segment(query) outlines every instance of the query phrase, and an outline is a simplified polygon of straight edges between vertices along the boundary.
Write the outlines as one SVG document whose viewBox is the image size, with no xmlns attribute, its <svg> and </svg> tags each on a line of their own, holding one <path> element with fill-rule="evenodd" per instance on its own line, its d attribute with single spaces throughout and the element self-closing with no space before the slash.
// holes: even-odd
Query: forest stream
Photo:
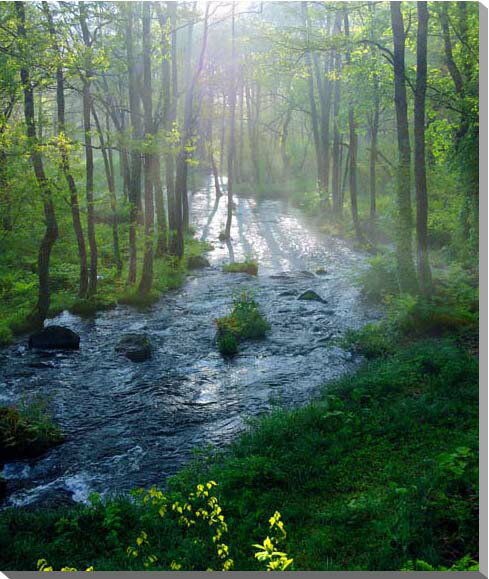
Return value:
<svg viewBox="0 0 489 579">
<path fill-rule="evenodd" d="M 212 187 L 196 192 L 191 200 L 192 221 L 198 238 L 210 242 L 215 248 L 207 254 L 211 267 L 192 272 L 183 287 L 167 294 L 145 312 L 124 305 L 85 319 L 65 312 L 45 323 L 68 326 L 81 336 L 80 351 L 44 353 L 27 350 L 27 336 L 0 353 L 0 405 L 38 396 L 47 398 L 55 419 L 66 435 L 66 442 L 38 458 L 7 463 L 0 474 L 8 481 L 8 494 L 4 504 L 22 506 L 63 501 L 86 501 L 91 493 L 125 492 L 139 486 L 164 485 L 165 478 L 177 472 L 191 457 L 194 448 L 227 444 L 252 416 L 260 415 L 275 405 L 290 407 L 306 403 L 316 395 L 321 385 L 356 365 L 357 361 L 331 341 L 350 327 L 357 327 L 377 317 L 377 313 L 364 306 L 352 281 L 352 272 L 366 265 L 365 256 L 352 250 L 347 243 L 315 231 L 298 211 L 283 201 L 236 197 L 231 243 L 217 241 L 226 219 L 226 197 L 216 203 Z M 214 319 L 230 312 L 233 297 L 246 289 L 254 295 L 272 328 L 266 339 L 243 343 L 238 356 L 225 360 L 216 348 Z M 135 364 L 113 350 L 120 336 L 128 332 L 146 332 L 154 348 L 152 360 Z M 258 277 L 221 271 L 223 263 L 240 260 L 252 254 L 260 264 Z M 309 288 L 324 298 L 325 303 L 296 299 Z"/>
</svg>

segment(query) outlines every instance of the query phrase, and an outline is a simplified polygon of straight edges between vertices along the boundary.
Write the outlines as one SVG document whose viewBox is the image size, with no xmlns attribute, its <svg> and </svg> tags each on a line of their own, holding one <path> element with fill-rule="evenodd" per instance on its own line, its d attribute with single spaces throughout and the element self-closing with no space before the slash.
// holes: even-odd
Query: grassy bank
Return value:
<svg viewBox="0 0 489 579">
<path fill-rule="evenodd" d="M 293 568 L 312 570 L 387 570 L 416 566 L 468 568 L 478 556 L 478 449 L 478 363 L 466 340 L 447 335 L 432 337 L 410 335 L 400 348 L 377 353 L 357 372 L 326 386 L 321 399 L 297 411 L 278 410 L 250 426 L 225 452 L 207 452 L 169 482 L 168 501 L 181 501 L 182 506 L 195 484 L 211 480 L 218 481 L 216 495 L 228 528 L 225 540 L 236 569 L 262 569 L 252 546 L 268 534 L 268 519 L 275 510 L 281 512 L 288 534 L 281 548 L 294 558 Z M 163 518 L 151 504 L 123 498 L 104 503 L 95 499 L 92 505 L 72 508 L 6 511 L 0 515 L 0 569 L 34 569 L 39 558 L 46 558 L 55 569 L 68 565 L 83 569 L 91 565 L 100 570 L 144 568 L 144 557 L 128 556 L 127 547 L 134 544 L 143 529 L 148 536 L 147 552 L 158 556 L 151 569 L 168 569 L 177 564 L 184 569 L 219 568 L 214 546 L 205 528 L 184 526 L 167 508 Z"/>
<path fill-rule="evenodd" d="M 111 230 L 109 226 L 101 224 L 98 228 L 100 255 L 98 273 L 99 277 L 97 294 L 89 299 L 81 299 L 77 297 L 79 275 L 76 255 L 73 244 L 60 240 L 53 250 L 50 279 L 51 285 L 51 303 L 49 317 L 54 317 L 65 309 L 79 315 L 90 315 L 98 311 L 115 307 L 119 303 L 144 307 L 155 301 L 162 293 L 180 286 L 185 278 L 188 257 L 201 255 L 208 249 L 207 245 L 190 237 L 186 238 L 184 259 L 179 262 L 172 257 L 156 258 L 154 264 L 154 282 L 152 292 L 143 298 L 133 289 L 128 289 L 126 285 L 127 273 L 124 268 L 122 275 L 118 275 L 111 255 Z M 35 260 L 35 249 L 26 243 L 26 251 L 19 257 L 18 248 L 3 255 L 0 265 L 0 346 L 9 344 L 15 335 L 31 331 L 27 319 L 34 306 L 37 295 L 37 278 Z M 142 236 L 140 236 L 140 251 L 143 251 Z M 122 251 L 128 251 L 124 244 Z"/>
</svg>

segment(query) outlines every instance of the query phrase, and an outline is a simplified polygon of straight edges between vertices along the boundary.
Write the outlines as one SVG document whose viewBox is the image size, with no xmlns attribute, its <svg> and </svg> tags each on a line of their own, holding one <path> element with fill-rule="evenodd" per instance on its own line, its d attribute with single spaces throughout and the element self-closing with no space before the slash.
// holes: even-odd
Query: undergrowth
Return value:
<svg viewBox="0 0 489 579">
<path fill-rule="evenodd" d="M 244 339 L 254 339 L 264 337 L 270 328 L 269 324 L 261 313 L 257 303 L 250 294 L 244 292 L 233 301 L 233 308 L 230 314 L 215 320 L 217 328 L 217 342 L 220 352 L 224 355 L 233 355 L 237 353 L 238 349 L 238 343 Z"/>
<path fill-rule="evenodd" d="M 256 276 L 258 273 L 258 263 L 250 258 L 246 258 L 244 262 L 234 262 L 227 264 L 223 265 L 223 271 L 230 273 L 246 273 L 250 275 Z"/>
<path fill-rule="evenodd" d="M 40 400 L 35 400 L 27 403 L 23 400 L 19 406 L 12 406 L 0 407 L 0 461 L 25 458 L 38 455 L 53 446 L 62 442 L 64 437 L 59 428 L 54 424 L 51 416 L 47 410 L 45 403 Z"/>
</svg>

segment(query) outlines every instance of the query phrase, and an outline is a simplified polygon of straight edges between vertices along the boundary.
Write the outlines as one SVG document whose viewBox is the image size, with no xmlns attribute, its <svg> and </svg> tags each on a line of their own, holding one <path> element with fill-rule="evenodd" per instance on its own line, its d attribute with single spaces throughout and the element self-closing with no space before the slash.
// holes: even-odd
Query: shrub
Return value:
<svg viewBox="0 0 489 579">
<path fill-rule="evenodd" d="M 69 309 L 71 313 L 83 316 L 88 316 L 93 314 L 97 311 L 112 309 L 117 305 L 116 301 L 108 297 L 102 296 L 92 296 L 92 297 L 75 301 Z"/>
<path fill-rule="evenodd" d="M 348 330 L 339 344 L 346 349 L 352 350 L 359 354 L 364 356 L 368 359 L 385 356 L 394 352 L 395 348 L 392 338 L 386 330 L 385 325 L 377 323 L 371 323 L 358 330 Z"/>
<path fill-rule="evenodd" d="M 64 438 L 60 430 L 52 421 L 51 416 L 47 413 L 45 404 L 40 401 L 35 401 L 29 404 L 23 403 L 19 408 L 13 407 L 0 407 L 0 459 L 24 458 L 40 454 L 50 447 L 62 442 Z"/>
<path fill-rule="evenodd" d="M 156 302 L 160 298 L 159 293 L 155 291 L 151 291 L 145 294 L 142 294 L 137 291 L 128 291 L 121 295 L 117 301 L 121 304 L 130 305 L 136 307 L 142 308 L 146 308 Z"/>
<path fill-rule="evenodd" d="M 216 482 L 212 480 L 204 484 L 197 484 L 194 491 L 182 496 L 172 493 L 164 493 L 155 487 L 148 490 L 138 489 L 132 492 L 139 512 L 139 519 L 136 524 L 152 527 L 149 532 L 136 529 L 137 536 L 130 545 L 125 548 L 125 560 L 124 568 L 134 569 L 208 570 L 230 571 L 235 567 L 228 543 L 229 529 L 218 498 L 215 493 Z M 254 544 L 256 559 L 265 566 L 268 571 L 285 571 L 294 561 L 281 549 L 287 536 L 280 512 L 276 511 L 269 519 L 268 535 L 262 544 Z M 91 498 L 94 511 L 102 510 L 104 517 L 102 525 L 106 534 L 120 543 L 118 534 L 122 529 L 121 511 L 116 502 L 102 503 L 99 497 L 95 496 Z M 170 530 L 173 540 L 179 543 L 179 549 L 169 549 L 167 543 L 159 541 L 158 532 Z M 37 560 L 37 570 L 42 571 L 54 571 L 45 558 Z M 76 567 L 62 567 L 60 571 L 77 571 Z M 82 532 L 85 530 L 76 524 L 71 526 L 73 530 Z M 68 520 L 62 519 L 58 527 L 66 528 Z M 85 571 L 93 571 L 95 567 L 89 566 Z"/>
<path fill-rule="evenodd" d="M 358 275 L 356 281 L 360 289 L 362 295 L 367 301 L 375 303 L 382 302 L 389 296 L 395 296 L 399 295 L 399 287 L 395 260 L 392 256 L 380 255 L 369 259 L 370 267 Z"/>
<path fill-rule="evenodd" d="M 249 258 L 248 258 L 243 262 L 235 262 L 223 265 L 223 271 L 230 273 L 246 273 L 250 275 L 256 276 L 258 273 L 258 266 L 257 262 Z"/>
<path fill-rule="evenodd" d="M 230 333 L 222 333 L 217 339 L 218 348 L 221 353 L 226 356 L 232 356 L 238 353 L 238 340 L 234 334 Z"/>
<path fill-rule="evenodd" d="M 0 347 L 3 346 L 7 345 L 11 342 L 13 337 L 12 332 L 8 326 L 4 323 L 0 323 Z"/>
<path fill-rule="evenodd" d="M 264 337 L 270 328 L 269 324 L 262 315 L 256 302 L 248 293 L 244 292 L 237 298 L 233 302 L 234 307 L 231 313 L 227 316 L 215 320 L 217 328 L 217 341 L 219 349 L 223 354 L 230 355 L 237 353 L 238 343 L 241 339 L 252 339 Z"/>
<path fill-rule="evenodd" d="M 392 316 L 392 320 L 400 333 L 409 337 L 436 337 L 450 334 L 458 336 L 471 332 L 477 332 L 478 319 L 476 315 L 459 306 L 427 302 L 421 299 L 415 300 L 397 300 L 400 305 Z"/>
</svg>

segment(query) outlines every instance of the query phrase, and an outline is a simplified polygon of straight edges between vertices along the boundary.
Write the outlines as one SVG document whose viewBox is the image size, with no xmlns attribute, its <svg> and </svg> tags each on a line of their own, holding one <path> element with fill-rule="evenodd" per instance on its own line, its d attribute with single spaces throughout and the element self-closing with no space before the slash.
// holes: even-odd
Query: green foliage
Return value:
<svg viewBox="0 0 489 579">
<path fill-rule="evenodd" d="M 46 409 L 46 405 L 41 400 L 35 400 L 27 405 L 24 401 L 20 407 L 0 407 L 0 460 L 23 458 L 40 454 L 50 447 L 62 442 L 64 438 L 59 428 L 55 425 Z"/>
<path fill-rule="evenodd" d="M 219 480 L 219 504 L 225 513 L 228 527 L 227 541 L 236 570 L 260 570 L 262 564 L 250 550 L 250 545 L 257 544 L 269 564 L 283 558 L 275 553 L 294 553 L 294 568 L 312 570 L 393 570 L 405 568 L 407 560 L 428 562 L 434 568 L 455 566 L 463 558 L 478 560 L 477 486 L 478 482 L 478 371 L 477 360 L 449 340 L 431 339 L 415 343 L 382 359 L 371 361 L 356 372 L 328 385 L 321 399 L 293 412 L 278 410 L 252 424 L 225 452 L 206 453 L 169 482 L 165 495 L 147 490 L 135 501 L 119 498 L 104 502 L 93 497 L 91 506 L 32 511 L 5 510 L 0 516 L 0 569 L 32 569 L 38 559 L 46 558 L 55 569 L 69 564 L 77 568 L 133 570 L 143 568 L 149 554 L 159 557 L 153 569 L 219 569 L 216 548 L 201 526 L 177 524 L 180 516 L 196 520 L 185 507 L 190 489 L 202 480 Z M 286 548 L 278 548 L 269 529 L 263 524 L 264 516 L 278 510 L 287 522 Z M 128 544 L 139 550 L 137 558 L 126 554 Z M 273 546 L 255 540 L 268 534 Z M 183 512 L 170 506 L 178 500 Z M 146 495 L 151 507 L 140 505 Z M 137 545 L 143 529 L 147 538 Z"/>
<path fill-rule="evenodd" d="M 256 261 L 250 258 L 246 258 L 244 262 L 234 262 L 226 264 L 222 268 L 224 272 L 233 273 L 246 273 L 250 275 L 256 276 L 258 273 L 258 265 Z"/>
<path fill-rule="evenodd" d="M 392 338 L 386 329 L 385 325 L 377 323 L 370 323 L 357 330 L 348 330 L 340 341 L 341 346 L 346 349 L 352 350 L 359 354 L 364 356 L 368 359 L 385 356 L 394 352 L 395 348 Z"/>
<path fill-rule="evenodd" d="M 368 260 L 369 264 L 368 268 L 357 275 L 356 282 L 360 288 L 362 296 L 369 302 L 377 303 L 382 302 L 390 296 L 399 295 L 399 286 L 395 260 L 392 256 L 386 255 L 378 255 Z"/>
<path fill-rule="evenodd" d="M 87 542 L 92 543 L 89 533 L 96 533 L 99 541 L 101 537 L 113 558 L 118 559 L 118 569 L 135 570 L 216 570 L 229 571 L 233 569 L 234 562 L 230 555 L 232 548 L 227 544 L 228 526 L 216 491 L 217 483 L 211 480 L 203 484 L 199 482 L 192 491 L 183 496 L 178 493 L 165 493 L 154 486 L 149 489 L 137 489 L 131 493 L 135 500 L 130 504 L 123 500 L 102 501 L 98 495 L 91 496 L 91 505 L 74 510 L 69 517 L 62 517 L 55 524 L 55 529 L 68 545 L 87 531 Z M 276 546 L 284 543 L 287 535 L 281 515 L 277 510 L 269 520 L 269 529 L 271 537 L 267 536 L 262 545 L 253 545 L 258 551 L 255 555 L 258 561 L 266 564 L 267 570 L 285 571 L 293 562 L 284 551 L 276 552 Z M 37 560 L 37 570 L 42 571 L 54 571 L 45 557 Z M 61 566 L 61 571 L 77 571 L 76 567 Z M 135 524 L 135 528 L 125 528 L 128 518 Z M 104 570 L 104 561 L 98 561 L 97 570 Z M 85 571 L 93 571 L 95 566 L 88 566 Z M 70 560 L 79 559 L 74 552 Z M 121 547 L 129 540 L 129 547 Z M 138 529 L 141 525 L 148 530 Z M 91 557 L 97 557 L 96 550 Z M 54 551 L 60 550 L 58 544 Z"/>
<path fill-rule="evenodd" d="M 217 338 L 217 343 L 219 351 L 225 356 L 233 356 L 238 353 L 239 349 L 238 340 L 234 333 L 232 328 L 224 327 L 224 323 L 223 326 L 219 327 L 219 334 Z"/>
<path fill-rule="evenodd" d="M 0 322 L 0 346 L 8 345 L 11 341 L 13 337 L 12 331 L 8 325 L 4 322 Z"/>
<path fill-rule="evenodd" d="M 227 355 L 233 355 L 237 353 L 238 349 L 238 342 L 243 339 L 252 339 L 263 338 L 271 327 L 262 315 L 256 302 L 248 293 L 244 292 L 234 300 L 232 312 L 227 316 L 215 320 L 217 328 L 217 341 L 218 347 L 222 354 Z"/>
<path fill-rule="evenodd" d="M 133 306 L 141 308 L 146 308 L 150 306 L 158 300 L 160 296 L 157 291 L 152 291 L 145 294 L 142 294 L 136 290 L 128 290 L 118 298 L 119 303 Z"/>
<path fill-rule="evenodd" d="M 401 571 L 457 571 L 479 571 L 479 564 L 468 555 L 466 555 L 449 567 L 441 566 L 435 567 L 422 560 L 408 561 Z"/>
<path fill-rule="evenodd" d="M 120 278 L 113 264 L 111 250 L 112 246 L 111 227 L 100 223 L 97 227 L 99 250 L 100 255 L 108 254 L 108 259 L 99 263 L 98 293 L 90 298 L 77 298 L 79 275 L 75 245 L 67 240 L 60 240 L 53 250 L 51 273 L 51 300 L 49 316 L 54 317 L 66 309 L 78 316 L 89 316 L 99 311 L 113 308 L 119 303 L 145 308 L 152 304 L 166 291 L 180 287 L 186 277 L 186 259 L 179 261 L 169 256 L 156 259 L 154 263 L 154 284 L 153 291 L 143 296 L 137 293 L 136 288 L 126 288 L 124 282 L 125 270 Z M 15 252 L 1 256 L 10 265 L 5 270 L 0 263 L 0 346 L 9 344 L 14 334 L 22 334 L 35 329 L 29 317 L 36 300 L 37 290 L 37 278 L 34 265 L 27 256 L 35 257 L 36 249 L 31 243 L 24 252 L 28 255 L 19 261 Z M 209 245 L 187 236 L 185 243 L 185 256 L 199 256 L 209 249 Z"/>
<path fill-rule="evenodd" d="M 98 311 L 111 309 L 116 306 L 116 302 L 107 296 L 97 296 L 99 295 L 88 298 L 76 300 L 69 309 L 74 314 L 82 316 L 89 316 Z"/>
</svg>

